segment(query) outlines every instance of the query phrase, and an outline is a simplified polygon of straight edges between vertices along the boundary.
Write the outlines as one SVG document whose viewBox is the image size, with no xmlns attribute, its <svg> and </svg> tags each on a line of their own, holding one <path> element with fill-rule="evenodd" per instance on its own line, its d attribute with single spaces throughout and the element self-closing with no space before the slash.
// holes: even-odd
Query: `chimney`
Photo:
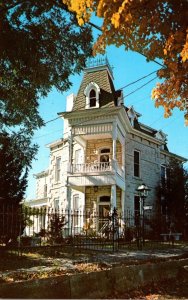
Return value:
<svg viewBox="0 0 188 300">
<path fill-rule="evenodd" d="M 73 107 L 74 100 L 76 96 L 72 93 L 73 94 L 68 95 L 66 99 L 66 112 L 68 112 L 72 111 Z"/>
</svg>

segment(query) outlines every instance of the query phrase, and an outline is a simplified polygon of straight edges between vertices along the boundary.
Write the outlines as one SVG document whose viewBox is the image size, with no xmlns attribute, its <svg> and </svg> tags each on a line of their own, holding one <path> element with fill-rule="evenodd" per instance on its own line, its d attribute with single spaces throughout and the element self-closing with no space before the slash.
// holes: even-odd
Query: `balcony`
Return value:
<svg viewBox="0 0 188 300">
<path fill-rule="evenodd" d="M 70 186 L 74 186 L 75 189 L 82 190 L 79 188 L 86 186 L 99 186 L 112 185 L 116 184 L 117 185 L 124 190 L 125 190 L 125 173 L 123 169 L 118 165 L 117 161 L 113 161 L 107 162 L 95 162 L 79 164 L 75 164 L 71 165 L 69 174 L 68 175 L 68 183 Z"/>
</svg>

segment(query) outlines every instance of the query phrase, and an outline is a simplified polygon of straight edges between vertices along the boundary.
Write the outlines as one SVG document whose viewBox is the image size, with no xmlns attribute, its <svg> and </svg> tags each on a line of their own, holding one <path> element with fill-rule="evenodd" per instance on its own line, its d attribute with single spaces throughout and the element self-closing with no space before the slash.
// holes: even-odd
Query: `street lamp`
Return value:
<svg viewBox="0 0 188 300">
<path fill-rule="evenodd" d="M 143 182 L 137 189 L 138 194 L 139 194 L 141 206 L 142 208 L 142 233 L 143 247 L 145 243 L 144 236 L 144 212 L 145 206 L 144 208 L 145 202 L 146 197 L 147 199 L 148 193 L 150 190 Z"/>
</svg>

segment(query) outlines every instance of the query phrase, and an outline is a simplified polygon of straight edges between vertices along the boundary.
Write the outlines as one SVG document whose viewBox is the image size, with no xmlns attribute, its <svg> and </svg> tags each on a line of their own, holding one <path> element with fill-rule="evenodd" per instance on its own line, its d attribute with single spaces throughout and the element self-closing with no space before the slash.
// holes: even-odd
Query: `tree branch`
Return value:
<svg viewBox="0 0 188 300">
<path fill-rule="evenodd" d="M 101 26 L 100 28 L 98 25 L 97 25 L 91 22 L 88 22 L 88 24 L 100 31 L 102 32 Z M 149 59 L 152 61 L 164 68 L 165 68 L 165 66 L 157 61 L 155 60 L 153 60 Z M 138 51 L 135 51 L 140 54 L 146 58 L 148 59 L 148 57 L 142 53 Z"/>
<path fill-rule="evenodd" d="M 0 10 L 0 13 L 6 11 L 7 11 L 14 8 L 19 5 L 25 3 L 23 2 L 28 2 L 30 1 L 26 1 L 22 0 L 24 1 L 18 1 L 20 2 L 13 4 L 15 5 L 5 6 Z"/>
</svg>

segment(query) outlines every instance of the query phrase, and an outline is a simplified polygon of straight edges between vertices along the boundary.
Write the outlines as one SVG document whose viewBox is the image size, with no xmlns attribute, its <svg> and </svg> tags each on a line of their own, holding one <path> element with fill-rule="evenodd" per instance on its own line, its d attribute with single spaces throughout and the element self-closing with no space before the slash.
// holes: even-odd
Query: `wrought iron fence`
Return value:
<svg viewBox="0 0 188 300">
<path fill-rule="evenodd" d="M 124 215 L 118 214 L 116 209 L 112 212 L 103 216 L 94 211 L 66 210 L 57 210 L 42 208 L 35 208 L 27 207 L 2 205 L 0 211 L 0 246 L 5 247 L 25 247 L 48 246 L 60 245 L 65 246 L 70 245 L 76 247 L 77 249 L 81 248 L 95 250 L 105 250 L 114 251 L 128 247 L 136 247 L 140 249 L 147 243 L 152 242 L 172 241 L 181 237 L 181 233 L 177 236 L 168 229 L 169 225 L 163 217 L 158 215 L 157 216 L 149 212 L 143 216 L 138 213 L 134 214 L 130 211 L 126 211 Z"/>
</svg>

